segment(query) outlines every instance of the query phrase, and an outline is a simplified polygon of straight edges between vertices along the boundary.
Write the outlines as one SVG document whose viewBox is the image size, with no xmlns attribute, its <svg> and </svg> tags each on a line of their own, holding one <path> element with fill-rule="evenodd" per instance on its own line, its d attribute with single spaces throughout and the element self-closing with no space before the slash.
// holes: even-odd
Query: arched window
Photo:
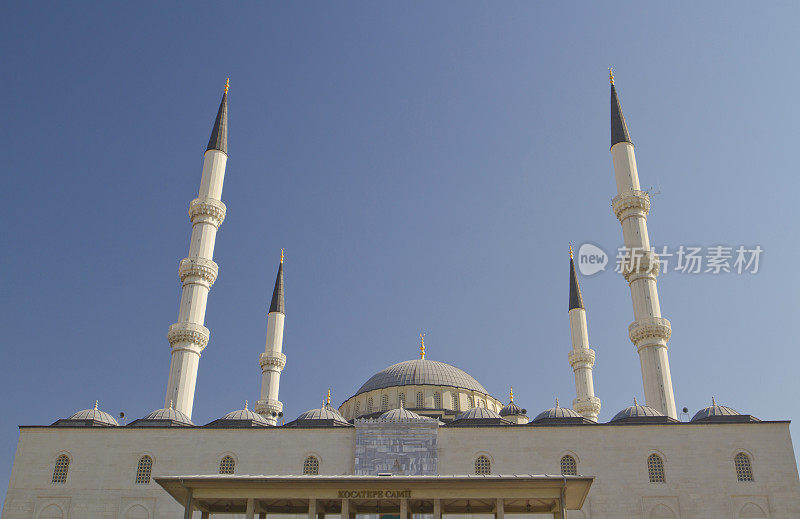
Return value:
<svg viewBox="0 0 800 519">
<path fill-rule="evenodd" d="M 389 396 L 385 394 L 381 396 L 381 410 L 384 411 L 388 411 L 389 409 Z"/>
<path fill-rule="evenodd" d="M 235 468 L 235 461 L 232 456 L 226 455 L 221 459 L 219 469 L 219 474 L 234 474 Z"/>
<path fill-rule="evenodd" d="M 475 475 L 486 475 L 491 474 L 491 462 L 487 456 L 481 455 L 476 458 L 475 463 Z"/>
<path fill-rule="evenodd" d="M 63 513 L 61 509 L 58 505 L 54 504 L 50 504 L 42 510 L 39 516 L 40 519 L 63 519 Z"/>
<path fill-rule="evenodd" d="M 434 408 L 437 409 L 442 409 L 442 397 L 441 393 L 435 391 L 434 396 Z"/>
<path fill-rule="evenodd" d="M 356 417 L 360 416 L 360 402 L 356 402 L 355 407 L 355 412 L 354 417 Z"/>
<path fill-rule="evenodd" d="M 649 480 L 652 483 L 665 483 L 665 473 L 663 460 L 658 454 L 651 454 L 647 459 L 647 464 Z"/>
<path fill-rule="evenodd" d="M 135 483 L 138 484 L 150 484 L 151 473 L 153 461 L 151 457 L 147 455 L 143 455 L 139 460 L 137 468 Z"/>
<path fill-rule="evenodd" d="M 560 459 L 561 475 L 577 475 L 577 464 L 575 458 L 569 455 L 565 455 Z"/>
<path fill-rule="evenodd" d="M 367 414 L 372 413 L 374 404 L 373 397 L 369 397 L 367 401 L 366 410 L 366 412 Z"/>
<path fill-rule="evenodd" d="M 468 400 L 468 404 L 470 409 L 475 408 L 475 400 L 473 395 L 469 395 Z"/>
<path fill-rule="evenodd" d="M 314 456 L 309 456 L 304 460 L 303 467 L 303 475 L 319 475 L 319 460 Z"/>
<path fill-rule="evenodd" d="M 416 394 L 416 408 L 424 408 L 424 396 L 423 392 L 419 391 Z"/>
<path fill-rule="evenodd" d="M 403 408 L 405 407 L 405 393 L 401 392 L 398 397 L 398 407 Z"/>
<path fill-rule="evenodd" d="M 125 519 L 149 519 L 150 515 L 146 508 L 141 505 L 137 504 L 129 508 L 125 515 Z"/>
<path fill-rule="evenodd" d="M 753 481 L 753 476 L 751 462 L 749 456 L 743 452 L 739 452 L 734 459 L 735 468 L 738 481 L 748 482 Z"/>
<path fill-rule="evenodd" d="M 65 483 L 67 478 L 70 460 L 66 454 L 60 454 L 56 460 L 51 483 L 58 484 Z"/>
<path fill-rule="evenodd" d="M 456 411 L 459 411 L 459 401 L 458 394 L 452 391 L 451 396 L 451 408 Z"/>
<path fill-rule="evenodd" d="M 477 402 L 477 407 L 481 408 L 484 407 L 485 407 L 484 401 L 482 399 L 478 399 Z"/>
</svg>

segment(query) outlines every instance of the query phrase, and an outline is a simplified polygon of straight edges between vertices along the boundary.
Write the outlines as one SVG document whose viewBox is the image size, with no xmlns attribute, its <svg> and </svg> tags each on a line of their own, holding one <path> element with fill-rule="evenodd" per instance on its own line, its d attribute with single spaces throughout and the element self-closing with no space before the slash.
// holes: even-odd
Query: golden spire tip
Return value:
<svg viewBox="0 0 800 519">
<path fill-rule="evenodd" d="M 510 402 L 513 402 L 513 387 L 510 387 L 509 398 L 510 396 Z"/>
<path fill-rule="evenodd" d="M 613 68 L 609 67 L 609 76 L 610 84 L 612 85 L 616 84 L 614 82 Z"/>
<path fill-rule="evenodd" d="M 280 263 L 282 264 L 284 261 L 284 250 L 282 247 L 281 252 Z"/>
<path fill-rule="evenodd" d="M 560 406 L 558 398 L 556 398 L 556 408 L 560 408 Z"/>
<path fill-rule="evenodd" d="M 570 259 L 573 259 L 573 251 L 571 243 L 569 245 L 569 251 Z"/>
<path fill-rule="evenodd" d="M 246 400 L 245 399 L 244 410 L 248 410 L 248 401 Z"/>
<path fill-rule="evenodd" d="M 98 408 L 98 400 L 96 400 L 94 406 L 94 410 L 97 410 Z"/>
<path fill-rule="evenodd" d="M 225 94 L 229 93 L 228 92 L 229 86 L 229 78 L 230 77 L 226 78 L 225 90 Z"/>
<path fill-rule="evenodd" d="M 420 345 L 419 350 L 421 359 L 425 360 L 425 345 L 424 343 L 425 333 L 421 333 L 420 336 Z"/>
<path fill-rule="evenodd" d="M 330 387 L 327 391 L 326 402 L 327 405 L 330 405 L 331 399 L 331 392 Z"/>
</svg>

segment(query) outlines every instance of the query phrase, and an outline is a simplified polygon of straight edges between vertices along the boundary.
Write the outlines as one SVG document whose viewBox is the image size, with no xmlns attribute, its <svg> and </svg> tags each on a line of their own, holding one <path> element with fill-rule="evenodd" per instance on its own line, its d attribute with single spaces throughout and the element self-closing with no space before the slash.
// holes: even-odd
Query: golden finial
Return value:
<svg viewBox="0 0 800 519">
<path fill-rule="evenodd" d="M 510 396 L 510 402 L 513 402 L 513 387 L 510 387 L 509 398 Z"/>
<path fill-rule="evenodd" d="M 98 400 L 96 400 L 94 406 L 94 410 L 98 410 Z"/>
<path fill-rule="evenodd" d="M 716 406 L 715 398 L 716 397 L 712 396 L 712 406 Z"/>
<path fill-rule="evenodd" d="M 556 398 L 556 408 L 559 408 L 560 406 L 558 398 Z"/>
<path fill-rule="evenodd" d="M 573 250 L 570 242 L 569 247 L 569 251 L 570 259 L 573 259 Z"/>
<path fill-rule="evenodd" d="M 284 250 L 282 247 L 281 252 L 280 263 L 282 264 L 284 261 Z"/>
<path fill-rule="evenodd" d="M 609 67 L 609 76 L 610 84 L 613 85 L 614 85 L 614 81 L 613 68 Z"/>
<path fill-rule="evenodd" d="M 225 90 L 225 94 L 229 93 L 228 92 L 229 86 L 229 78 L 230 77 L 226 78 Z"/>
<path fill-rule="evenodd" d="M 173 409 L 173 400 L 170 400 L 169 407 L 169 409 Z"/>
<path fill-rule="evenodd" d="M 421 333 L 420 336 L 420 345 L 419 350 L 421 359 L 425 360 L 425 345 L 424 343 L 425 333 Z"/>
<path fill-rule="evenodd" d="M 330 405 L 331 399 L 331 392 L 330 387 L 327 391 L 326 401 L 326 405 Z"/>
<path fill-rule="evenodd" d="M 244 405 L 244 410 L 248 410 L 248 402 L 246 399 Z"/>
<path fill-rule="evenodd" d="M 635 396 L 634 398 L 634 406 L 638 406 L 639 405 L 637 400 Z"/>
</svg>

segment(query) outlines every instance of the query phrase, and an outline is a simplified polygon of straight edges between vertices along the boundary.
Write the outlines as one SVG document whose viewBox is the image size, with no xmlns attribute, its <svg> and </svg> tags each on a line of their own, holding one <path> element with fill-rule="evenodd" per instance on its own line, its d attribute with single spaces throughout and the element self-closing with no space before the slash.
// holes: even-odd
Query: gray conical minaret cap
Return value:
<svg viewBox="0 0 800 519">
<path fill-rule="evenodd" d="M 611 147 L 620 142 L 628 142 L 633 144 L 629 133 L 617 94 L 613 81 L 613 76 L 611 76 Z"/>
<path fill-rule="evenodd" d="M 285 314 L 284 291 L 283 272 L 283 252 L 276 279 L 269 311 L 268 313 L 278 312 Z"/>
<path fill-rule="evenodd" d="M 572 255 L 572 249 L 570 245 L 570 271 L 569 304 L 569 310 L 577 308 L 584 308 L 582 297 L 579 285 Z"/>
<path fill-rule="evenodd" d="M 222 98 L 211 135 L 208 143 L 207 150 L 218 150 L 227 154 L 227 134 L 228 130 L 227 101 L 228 84 L 226 83 L 225 91 Z"/>
</svg>

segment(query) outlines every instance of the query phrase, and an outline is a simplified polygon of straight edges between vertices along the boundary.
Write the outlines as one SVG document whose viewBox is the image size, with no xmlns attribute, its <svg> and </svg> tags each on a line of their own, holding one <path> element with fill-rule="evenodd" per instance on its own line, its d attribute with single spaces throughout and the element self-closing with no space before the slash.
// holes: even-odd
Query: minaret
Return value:
<svg viewBox="0 0 800 519">
<path fill-rule="evenodd" d="M 270 424 L 276 425 L 279 417 L 283 416 L 283 404 L 278 400 L 280 377 L 282 371 L 286 363 L 286 357 L 282 352 L 283 336 L 285 315 L 283 269 L 284 255 L 282 248 L 280 263 L 275 283 L 270 307 L 267 318 L 267 334 L 265 350 L 259 357 L 259 361 L 262 371 L 262 380 L 260 397 L 255 408 Z"/>
<path fill-rule="evenodd" d="M 210 332 L 204 325 L 208 293 L 217 276 L 218 266 L 212 259 L 217 230 L 225 218 L 226 206 L 221 200 L 221 196 L 227 160 L 227 95 L 230 81 L 226 81 L 225 89 L 205 154 L 198 198 L 192 200 L 189 206 L 189 214 L 192 225 L 192 231 L 188 256 L 179 263 L 179 275 L 182 285 L 178 322 L 170 326 L 167 336 L 172 349 L 170 370 L 164 408 L 172 401 L 175 408 L 191 418 L 200 354 L 209 341 Z"/>
<path fill-rule="evenodd" d="M 595 351 L 589 347 L 586 314 L 574 264 L 572 248 L 570 244 L 569 318 L 571 333 L 572 351 L 568 354 L 569 361 L 574 373 L 576 389 L 576 398 L 573 402 L 573 409 L 586 418 L 596 422 L 601 406 L 601 402 L 594 393 L 592 368 L 595 360 Z"/>
<path fill-rule="evenodd" d="M 629 327 L 629 336 L 639 353 L 646 404 L 677 420 L 676 408 L 667 353 L 667 342 L 671 335 L 670 322 L 661 316 L 656 280 L 659 270 L 658 256 L 651 251 L 647 225 L 650 202 L 648 192 L 640 190 L 634 147 L 622 111 L 615 87 L 613 74 L 610 69 L 609 75 L 611 84 L 611 150 L 618 194 L 612 201 L 612 208 L 623 229 L 624 243 L 629 255 L 622 263 L 622 273 L 630 286 L 635 320 Z"/>
</svg>

